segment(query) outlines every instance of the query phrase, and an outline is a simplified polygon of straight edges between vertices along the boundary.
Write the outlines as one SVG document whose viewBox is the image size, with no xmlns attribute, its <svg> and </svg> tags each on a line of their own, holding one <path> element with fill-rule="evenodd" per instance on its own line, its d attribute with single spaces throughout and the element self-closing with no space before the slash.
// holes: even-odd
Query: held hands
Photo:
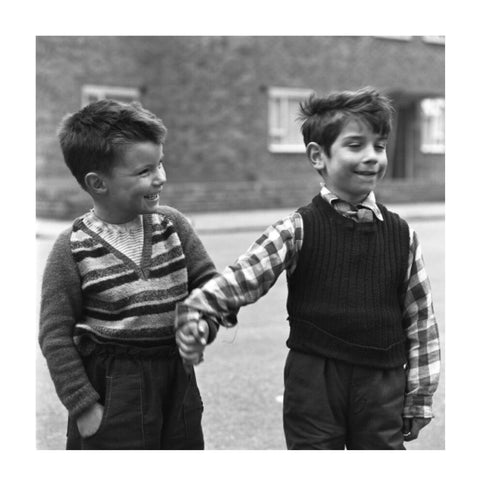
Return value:
<svg viewBox="0 0 480 485">
<path fill-rule="evenodd" d="M 415 417 L 413 418 L 403 418 L 403 427 L 402 431 L 404 436 L 404 441 L 411 441 L 416 440 L 418 436 L 421 429 L 427 425 L 428 425 L 432 418 L 425 418 Z"/>
<path fill-rule="evenodd" d="M 104 406 L 97 402 L 84 411 L 77 419 L 77 426 L 80 434 L 82 438 L 87 438 L 95 434 L 98 430 L 100 426 L 103 417 L 104 411 Z"/>
<path fill-rule="evenodd" d="M 196 320 L 191 320 L 181 326 L 176 332 L 176 340 L 179 352 L 185 364 L 190 365 L 197 365 L 203 361 L 203 352 L 207 344 L 209 333 L 209 328 L 207 322 L 202 319 Z"/>
</svg>

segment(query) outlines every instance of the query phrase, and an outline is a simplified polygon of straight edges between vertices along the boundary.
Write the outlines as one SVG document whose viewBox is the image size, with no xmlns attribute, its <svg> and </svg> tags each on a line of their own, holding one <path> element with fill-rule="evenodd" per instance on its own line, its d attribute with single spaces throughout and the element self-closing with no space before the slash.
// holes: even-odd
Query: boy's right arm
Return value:
<svg viewBox="0 0 480 485">
<path fill-rule="evenodd" d="M 82 319 L 82 297 L 80 276 L 70 250 L 70 231 L 65 231 L 57 239 L 47 260 L 43 278 L 41 300 L 39 336 L 39 341 L 42 352 L 46 359 L 48 367 L 58 395 L 60 399 L 72 417 L 76 417 L 88 409 L 99 400 L 99 395 L 89 381 L 81 358 L 74 344 L 73 335 L 75 324 Z"/>
<path fill-rule="evenodd" d="M 241 307 L 253 303 L 267 293 L 284 270 L 293 271 L 296 263 L 301 246 L 302 224 L 301 217 L 297 212 L 269 227 L 234 264 L 226 268 L 221 274 L 214 277 L 198 289 L 194 289 L 186 300 L 177 306 L 177 318 L 176 322 L 177 336 L 186 346 L 188 335 L 185 325 L 186 322 L 197 322 L 201 316 L 210 316 L 218 317 L 223 326 L 232 326 L 237 323 L 236 314 Z M 195 350 L 192 345 L 189 350 Z"/>
</svg>

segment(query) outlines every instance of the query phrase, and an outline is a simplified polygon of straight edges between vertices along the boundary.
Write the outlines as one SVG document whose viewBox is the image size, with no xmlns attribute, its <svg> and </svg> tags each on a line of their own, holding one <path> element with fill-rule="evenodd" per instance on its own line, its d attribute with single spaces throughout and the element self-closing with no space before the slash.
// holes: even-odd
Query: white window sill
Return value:
<svg viewBox="0 0 480 485">
<path fill-rule="evenodd" d="M 272 153 L 305 153 L 305 146 L 303 145 L 292 145 L 270 144 L 269 147 L 269 151 Z"/>
<path fill-rule="evenodd" d="M 438 146 L 434 145 L 425 145 L 421 147 L 421 152 L 425 154 L 445 154 L 445 146 L 441 145 Z"/>
</svg>

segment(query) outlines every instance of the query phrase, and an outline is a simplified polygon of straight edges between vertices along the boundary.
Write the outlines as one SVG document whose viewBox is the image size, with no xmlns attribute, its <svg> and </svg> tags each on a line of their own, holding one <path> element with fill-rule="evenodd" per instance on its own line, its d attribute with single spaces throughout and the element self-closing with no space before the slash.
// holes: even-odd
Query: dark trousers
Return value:
<svg viewBox="0 0 480 485">
<path fill-rule="evenodd" d="M 89 346 L 88 354 L 83 357 L 87 373 L 94 387 L 100 395 L 100 401 L 104 408 L 104 414 L 99 430 L 92 436 L 84 439 L 80 436 L 75 420 L 69 418 L 67 437 L 67 449 L 205 449 L 201 421 L 203 406 L 193 370 L 191 374 L 186 373 L 176 348 L 138 348 L 126 346 L 95 343 Z"/>
<path fill-rule="evenodd" d="M 348 364 L 340 361 L 290 350 L 286 361 L 284 375 L 285 387 L 283 407 L 284 429 L 288 449 L 316 449 L 335 450 L 342 449 L 363 450 L 404 449 L 402 427 L 403 421 L 402 416 L 406 379 L 406 375 L 403 366 L 393 369 L 379 369 Z"/>
</svg>

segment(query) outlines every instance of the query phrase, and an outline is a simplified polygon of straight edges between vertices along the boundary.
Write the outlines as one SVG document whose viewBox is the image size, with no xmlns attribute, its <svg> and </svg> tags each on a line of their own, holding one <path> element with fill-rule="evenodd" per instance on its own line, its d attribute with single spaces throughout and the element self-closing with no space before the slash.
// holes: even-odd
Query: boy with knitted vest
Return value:
<svg viewBox="0 0 480 485">
<path fill-rule="evenodd" d="M 127 104 L 102 99 L 64 118 L 59 130 L 59 139 L 66 163 L 81 186 L 93 199 L 93 209 L 75 220 L 57 239 L 47 261 L 42 288 L 39 341 L 58 395 L 69 412 L 67 449 L 204 449 L 201 422 L 203 406 L 193 371 L 183 365 L 175 343 L 174 326 L 175 305 L 187 296 L 191 290 L 203 284 L 216 273 L 212 262 L 187 219 L 174 208 L 159 205 L 159 196 L 166 181 L 163 148 L 167 131 L 162 121 L 138 103 Z M 206 343 L 212 341 L 217 332 L 217 322 L 211 320 L 200 324 L 200 339 Z"/>
<path fill-rule="evenodd" d="M 284 372 L 285 390 L 283 404 L 284 430 L 288 449 L 405 449 L 404 442 L 416 439 L 419 432 L 432 419 L 432 396 L 439 384 L 440 352 L 437 326 L 433 311 L 430 289 L 417 236 L 404 220 L 376 201 L 373 190 L 385 173 L 387 165 L 386 145 L 391 126 L 392 107 L 388 99 L 370 87 L 358 91 L 334 93 L 324 98 L 311 97 L 301 104 L 302 128 L 308 159 L 324 181 L 318 195 L 307 205 L 269 227 L 233 265 L 192 293 L 177 310 L 177 342 L 186 362 L 197 363 L 202 353 L 196 342 L 198 318 L 208 316 L 225 316 L 225 326 L 237 324 L 235 314 L 241 306 L 255 302 L 269 290 L 282 272 L 286 271 L 288 286 L 287 306 L 290 332 L 287 344 L 289 351 Z"/>
</svg>

